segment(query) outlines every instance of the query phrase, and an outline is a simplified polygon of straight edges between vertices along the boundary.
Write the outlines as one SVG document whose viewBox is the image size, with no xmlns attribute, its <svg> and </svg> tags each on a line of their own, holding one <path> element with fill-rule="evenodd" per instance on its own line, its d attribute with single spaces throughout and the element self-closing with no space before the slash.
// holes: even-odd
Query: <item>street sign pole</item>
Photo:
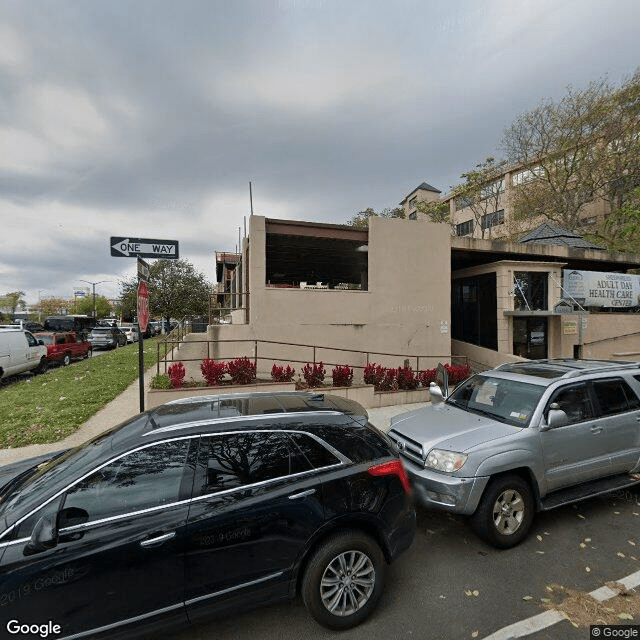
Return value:
<svg viewBox="0 0 640 640">
<path fill-rule="evenodd" d="M 138 315 L 139 349 L 139 378 L 140 412 L 144 412 L 144 365 L 143 334 L 147 328 L 149 317 L 148 292 L 146 284 L 150 275 L 149 265 L 141 258 L 169 259 L 179 260 L 179 248 L 177 240 L 122 237 L 111 237 L 109 242 L 111 257 L 137 257 L 138 289 L 137 307 Z"/>
<path fill-rule="evenodd" d="M 139 340 L 139 352 L 138 356 L 139 364 L 139 390 L 140 412 L 144 412 L 145 408 L 144 393 L 144 349 L 143 345 L 144 341 L 143 335 L 147 328 L 149 319 L 148 292 L 146 280 L 149 278 L 149 266 L 144 260 L 138 258 L 137 270 L 139 279 L 137 297 L 137 313 Z"/>
</svg>

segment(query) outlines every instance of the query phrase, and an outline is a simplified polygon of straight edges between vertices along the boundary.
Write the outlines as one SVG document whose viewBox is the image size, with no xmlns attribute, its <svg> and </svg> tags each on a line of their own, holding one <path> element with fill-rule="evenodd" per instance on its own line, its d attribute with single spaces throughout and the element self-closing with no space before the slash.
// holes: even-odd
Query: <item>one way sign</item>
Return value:
<svg viewBox="0 0 640 640">
<path fill-rule="evenodd" d="M 164 240 L 140 238 L 111 237 L 110 242 L 111 256 L 122 257 L 156 258 L 173 259 L 179 259 L 178 241 L 174 240 Z"/>
</svg>

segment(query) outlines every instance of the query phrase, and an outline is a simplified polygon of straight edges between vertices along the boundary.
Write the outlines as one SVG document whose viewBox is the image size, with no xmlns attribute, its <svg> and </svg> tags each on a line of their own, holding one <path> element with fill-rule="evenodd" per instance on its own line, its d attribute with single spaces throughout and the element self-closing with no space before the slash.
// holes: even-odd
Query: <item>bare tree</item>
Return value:
<svg viewBox="0 0 640 640">
<path fill-rule="evenodd" d="M 604 200 L 613 209 L 620 207 L 629 191 L 640 182 L 640 99 L 640 71 L 617 89 L 613 89 L 605 79 L 593 82 L 584 89 L 569 88 L 565 96 L 558 102 L 547 99 L 534 109 L 518 117 L 510 127 L 505 130 L 502 145 L 510 165 L 520 168 L 512 174 L 511 202 L 516 219 L 526 220 L 540 216 L 570 230 L 581 230 L 587 205 L 597 200 Z"/>
<path fill-rule="evenodd" d="M 475 169 L 460 175 L 466 182 L 451 188 L 451 195 L 455 200 L 457 208 L 469 208 L 473 215 L 474 227 L 481 229 L 481 238 L 490 238 L 494 235 L 493 228 L 504 223 L 504 209 L 502 199 L 505 186 L 503 177 L 506 161 L 497 161 L 492 157 L 487 157 L 485 161 L 476 165 Z"/>
</svg>

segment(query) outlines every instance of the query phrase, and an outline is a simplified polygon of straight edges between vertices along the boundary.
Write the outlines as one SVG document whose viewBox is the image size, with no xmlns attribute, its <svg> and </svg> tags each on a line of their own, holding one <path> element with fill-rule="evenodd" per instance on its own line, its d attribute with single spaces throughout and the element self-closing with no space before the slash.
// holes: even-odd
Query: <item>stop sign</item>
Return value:
<svg viewBox="0 0 640 640">
<path fill-rule="evenodd" d="M 147 330 L 149 319 L 148 290 L 145 282 L 141 280 L 138 287 L 137 300 L 137 307 L 138 323 L 142 334 Z"/>
</svg>

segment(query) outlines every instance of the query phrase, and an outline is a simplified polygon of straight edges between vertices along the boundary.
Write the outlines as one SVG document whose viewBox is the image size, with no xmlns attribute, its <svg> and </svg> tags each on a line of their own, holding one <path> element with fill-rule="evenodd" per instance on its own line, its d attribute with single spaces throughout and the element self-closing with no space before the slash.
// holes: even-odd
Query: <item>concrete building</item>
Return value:
<svg viewBox="0 0 640 640">
<path fill-rule="evenodd" d="M 440 201 L 440 197 L 441 191 L 425 182 L 423 182 L 410 193 L 399 203 L 403 208 L 405 218 L 411 220 L 417 220 L 424 216 L 418 211 L 417 206 L 419 202 L 431 202 Z"/>
<path fill-rule="evenodd" d="M 432 368 L 439 362 L 468 361 L 476 370 L 524 358 L 570 357 L 640 359 L 640 314 L 627 312 L 639 306 L 640 277 L 625 274 L 629 269 L 640 267 L 640 257 L 626 254 L 611 254 L 586 243 L 583 247 L 575 234 L 555 233 L 555 242 L 548 243 L 549 230 L 532 235 L 529 242 L 513 242 L 452 236 L 449 225 L 410 220 L 371 218 L 369 229 L 251 216 L 239 266 L 233 270 L 237 304 L 230 315 L 231 324 L 211 324 L 207 331 L 216 348 L 211 357 L 226 359 L 244 355 L 257 358 L 259 370 L 269 370 L 273 362 L 343 364 L 362 367 L 369 361 L 396 367 L 408 360 L 414 369 Z M 578 292 L 575 281 L 591 282 L 591 274 L 598 274 L 587 295 Z M 620 298 L 607 298 L 610 283 L 620 287 Z M 602 297 L 591 299 L 590 292 L 597 296 L 602 283 Z"/>
<path fill-rule="evenodd" d="M 453 235 L 488 239 L 517 236 L 542 224 L 545 220 L 544 216 L 533 217 L 526 221 L 515 221 L 513 213 L 513 197 L 514 189 L 532 180 L 535 176 L 537 168 L 509 167 L 484 187 L 484 197 L 473 203 L 468 200 L 448 194 L 442 198 L 438 189 L 424 182 L 415 189 L 401 201 L 406 219 L 427 219 L 427 215 L 415 208 L 419 202 L 441 202 L 448 206 Z M 609 204 L 601 199 L 597 199 L 585 206 L 580 216 L 582 228 L 595 227 L 610 210 Z"/>
</svg>

